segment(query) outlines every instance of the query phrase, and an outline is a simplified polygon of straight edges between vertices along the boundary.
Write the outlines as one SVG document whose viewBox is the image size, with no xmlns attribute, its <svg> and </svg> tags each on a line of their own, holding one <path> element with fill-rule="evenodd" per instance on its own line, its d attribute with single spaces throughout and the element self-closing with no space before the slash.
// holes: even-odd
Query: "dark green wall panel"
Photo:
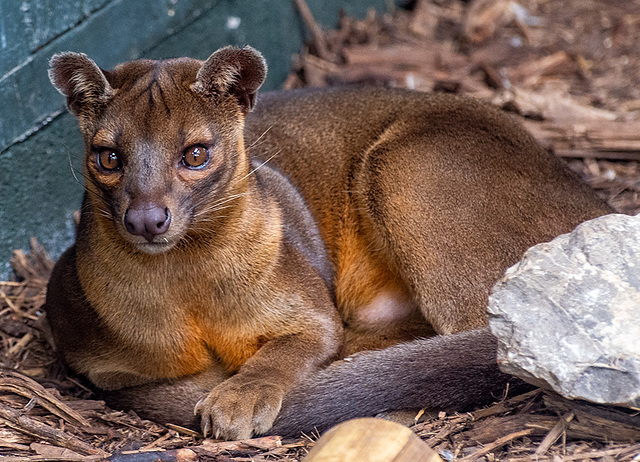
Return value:
<svg viewBox="0 0 640 462">
<path fill-rule="evenodd" d="M 29 43 L 25 35 L 22 31 L 24 27 L 21 20 L 22 16 L 19 1 L 0 1 L 0 87 L 3 78 L 9 71 L 20 64 L 29 54 Z"/>
<path fill-rule="evenodd" d="M 294 11 L 287 2 L 276 2 L 265 0 L 258 0 L 254 2 L 223 2 L 216 8 L 203 15 L 149 51 L 147 55 L 153 58 L 187 56 L 205 60 L 220 44 L 231 44 L 241 46 L 249 44 L 264 53 L 270 68 L 264 89 L 274 89 L 280 86 L 288 72 L 292 54 L 299 51 L 303 34 L 303 30 Z"/>
<path fill-rule="evenodd" d="M 30 236 L 36 236 L 54 256 L 58 256 L 72 241 L 74 234 L 72 214 L 78 208 L 83 188 L 79 181 L 74 176 L 70 164 L 75 164 L 75 171 L 79 168 L 78 146 L 82 143 L 75 119 L 70 114 L 65 114 L 52 123 L 40 130 L 24 142 L 15 145 L 9 150 L 0 155 L 0 238 L 1 246 L 0 251 L 0 275 L 5 276 L 9 268 L 7 262 L 13 248 L 28 248 Z"/>
<path fill-rule="evenodd" d="M 112 0 L 2 0 L 0 4 L 0 76 L 4 76 L 11 70 L 19 66 L 36 51 L 73 28 Z"/>
<path fill-rule="evenodd" d="M 82 8 L 82 0 L 65 1 L 55 0 L 46 0 L 32 1 L 26 0 L 19 3 L 22 14 L 22 19 L 28 40 L 30 51 L 34 51 L 48 43 L 56 37 L 72 27 L 79 22 L 85 15 Z"/>
</svg>

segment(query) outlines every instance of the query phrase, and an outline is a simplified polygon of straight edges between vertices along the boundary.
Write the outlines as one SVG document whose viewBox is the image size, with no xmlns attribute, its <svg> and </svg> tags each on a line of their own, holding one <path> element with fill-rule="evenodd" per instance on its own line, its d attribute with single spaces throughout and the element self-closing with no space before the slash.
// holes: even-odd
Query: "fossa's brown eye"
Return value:
<svg viewBox="0 0 640 462">
<path fill-rule="evenodd" d="M 201 145 L 195 145 L 186 149 L 183 154 L 182 161 L 183 165 L 191 169 L 195 169 L 202 168 L 206 164 L 209 159 L 209 154 L 208 149 Z"/>
<path fill-rule="evenodd" d="M 97 158 L 97 162 L 100 167 L 104 170 L 109 171 L 115 171 L 120 169 L 122 165 L 121 159 L 119 154 L 115 151 L 111 149 L 103 149 L 98 152 Z"/>
</svg>

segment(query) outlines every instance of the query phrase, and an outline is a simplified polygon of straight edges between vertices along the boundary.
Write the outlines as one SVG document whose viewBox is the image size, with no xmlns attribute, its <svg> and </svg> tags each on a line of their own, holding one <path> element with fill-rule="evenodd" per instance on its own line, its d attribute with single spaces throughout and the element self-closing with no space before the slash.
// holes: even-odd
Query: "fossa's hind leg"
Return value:
<svg viewBox="0 0 640 462">
<path fill-rule="evenodd" d="M 489 290 L 509 266 L 517 262 L 526 248 L 571 230 L 580 222 L 608 212 L 604 204 L 544 152 L 527 136 L 521 135 L 518 142 L 511 142 L 507 134 L 495 135 L 489 120 L 481 122 L 490 127 L 481 133 L 473 133 L 474 127 L 469 127 L 472 138 L 464 131 L 443 128 L 416 134 L 399 133 L 389 141 L 381 141 L 367 153 L 358 174 L 355 199 L 363 228 L 367 229 L 372 247 L 383 253 L 398 279 L 403 281 L 428 322 L 441 334 L 449 334 L 486 325 L 485 311 Z"/>
</svg>

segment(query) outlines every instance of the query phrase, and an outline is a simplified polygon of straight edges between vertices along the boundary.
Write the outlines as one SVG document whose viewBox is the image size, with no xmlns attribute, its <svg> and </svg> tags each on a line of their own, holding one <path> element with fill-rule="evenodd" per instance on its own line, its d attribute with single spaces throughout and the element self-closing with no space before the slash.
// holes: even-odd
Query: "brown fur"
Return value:
<svg viewBox="0 0 640 462">
<path fill-rule="evenodd" d="M 269 430 L 287 392 L 301 383 L 287 398 L 277 429 L 291 434 L 305 425 L 291 416 L 309 403 L 305 396 L 327 390 L 330 396 L 357 383 L 359 371 L 342 362 L 315 376 L 314 371 L 337 356 L 437 334 L 452 334 L 486 326 L 485 305 L 490 287 L 528 246 L 568 231 L 581 222 L 610 210 L 504 114 L 483 104 L 452 96 L 374 89 L 307 90 L 263 95 L 247 120 L 266 70 L 262 57 L 249 47 L 221 49 L 204 62 L 189 59 L 129 62 L 104 72 L 83 55 L 68 53 L 53 57 L 50 76 L 78 118 L 86 143 L 85 172 L 87 186 L 76 243 L 57 263 L 48 290 L 47 311 L 59 350 L 71 366 L 109 394 L 112 402 L 161 420 L 193 425 L 193 405 L 201 416 L 203 431 L 240 439 Z M 443 342 L 417 341 L 389 350 L 399 366 L 402 358 L 426 354 L 414 377 L 384 377 L 375 352 L 357 355 L 364 382 L 420 383 L 420 375 L 431 387 L 434 367 L 452 382 L 461 374 L 458 361 L 488 376 L 466 395 L 473 398 L 505 384 L 491 356 L 495 348 L 491 335 L 482 330 L 477 334 L 461 334 Z M 201 169 L 186 169 L 180 156 L 193 144 L 208 148 L 210 161 Z M 161 216 L 167 229 L 136 232 L 131 210 L 140 216 Z M 108 172 L 97 164 L 97 155 L 104 150 L 118 153 L 122 168 Z M 363 384 L 377 406 L 394 407 L 394 400 Z M 449 404 L 464 393 L 437 386 L 434 390 Z M 374 411 L 375 405 L 361 409 L 354 403 L 345 407 L 344 416 Z M 478 342 L 478 356 L 462 357 L 470 338 Z M 315 423 L 325 427 L 330 418 Z"/>
</svg>

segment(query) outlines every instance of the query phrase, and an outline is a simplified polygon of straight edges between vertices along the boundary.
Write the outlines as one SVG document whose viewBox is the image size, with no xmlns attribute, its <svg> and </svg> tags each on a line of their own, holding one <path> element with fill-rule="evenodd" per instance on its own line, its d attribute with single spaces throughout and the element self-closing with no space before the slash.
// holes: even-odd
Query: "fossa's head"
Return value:
<svg viewBox="0 0 640 462">
<path fill-rule="evenodd" d="M 115 228 L 119 236 L 140 251 L 151 254 L 161 253 L 211 227 L 208 223 L 228 213 L 249 165 L 243 146 L 243 120 L 254 104 L 256 92 L 266 77 L 266 65 L 260 53 L 249 47 L 240 49 L 228 47 L 216 51 L 204 62 L 187 58 L 159 61 L 143 60 L 124 63 L 109 71 L 102 70 L 83 53 L 62 53 L 51 58 L 49 74 L 54 87 L 67 98 L 68 109 L 77 116 L 85 143 L 84 175 L 91 209 L 82 212 L 94 214 L 93 218 Z"/>
</svg>

